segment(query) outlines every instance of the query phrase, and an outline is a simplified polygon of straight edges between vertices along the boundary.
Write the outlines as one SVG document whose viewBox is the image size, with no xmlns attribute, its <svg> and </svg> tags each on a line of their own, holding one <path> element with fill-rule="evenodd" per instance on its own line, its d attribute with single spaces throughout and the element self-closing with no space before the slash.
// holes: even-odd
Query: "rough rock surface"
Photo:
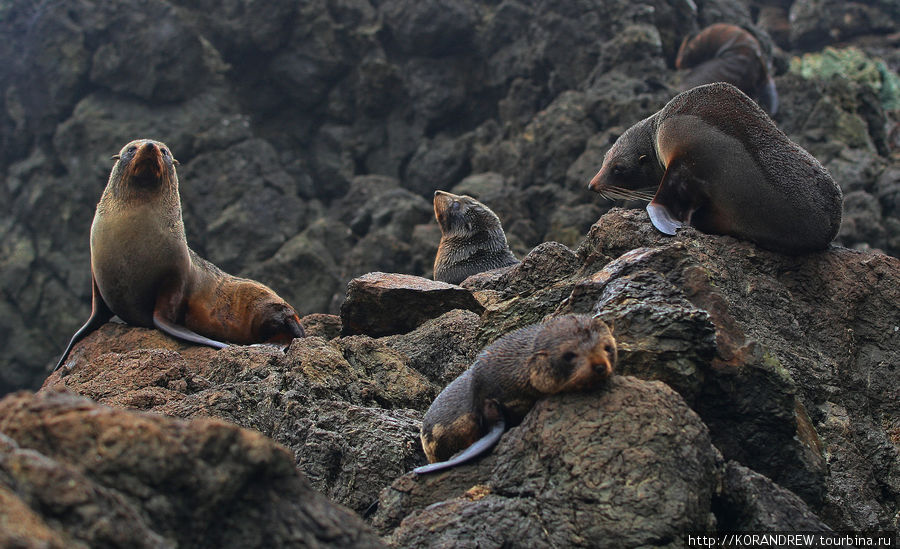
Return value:
<svg viewBox="0 0 900 549">
<path fill-rule="evenodd" d="M 112 165 L 108 157 L 131 139 L 144 136 L 166 141 L 179 160 L 188 241 L 197 252 L 231 273 L 261 279 L 304 313 L 338 313 L 347 282 L 372 270 L 430 276 L 439 234 L 430 203 L 435 188 L 471 194 L 495 210 L 518 257 L 546 240 L 576 248 L 592 224 L 613 205 L 585 189 L 607 149 L 625 128 L 661 107 L 673 95 L 674 55 L 683 36 L 718 21 L 769 28 L 770 8 L 781 10 L 781 51 L 761 33 L 766 49 L 773 49 L 781 107 L 775 122 L 822 161 L 850 198 L 840 244 L 900 255 L 898 115 L 852 77 L 785 74 L 790 56 L 848 40 L 898 72 L 896 1 L 796 0 L 787 14 L 785 3 L 732 0 L 567 0 L 547 3 L 507 0 L 295 2 L 291 0 L 215 2 L 113 0 L 101 9 L 86 0 L 41 3 L 13 0 L 0 6 L 0 201 L 9 210 L 0 220 L 0 341 L 0 393 L 39 386 L 50 364 L 89 313 L 88 233 L 93 210 Z"/>
<path fill-rule="evenodd" d="M 596 544 L 599 540 L 615 538 L 623 548 L 659 544 L 661 540 L 673 540 L 685 531 L 707 531 L 714 526 L 709 509 L 715 488 L 717 455 L 704 425 L 677 394 L 662 383 L 617 376 L 598 394 L 558 396 L 540 401 L 521 424 L 507 433 L 490 455 L 471 466 L 433 475 L 402 477 L 383 493 L 375 524 L 384 529 L 395 527 L 392 542 L 401 547 L 447 546 L 460 539 L 479 547 L 503 547 L 525 538 L 538 547 L 560 547 Z"/>
<path fill-rule="evenodd" d="M 373 272 L 349 281 L 347 289 L 347 296 L 341 308 L 342 333 L 346 335 L 363 334 L 375 337 L 408 332 L 427 321 L 455 309 L 468 309 L 480 314 L 484 308 L 469 291 L 456 285 L 415 276 L 391 273 Z"/>
<path fill-rule="evenodd" d="M 75 347 L 72 369 L 46 378 L 43 392 L 65 387 L 102 403 L 191 419 L 212 416 L 255 430 L 294 451 L 294 463 L 315 490 L 373 520 L 384 539 L 405 547 L 426 541 L 458 545 L 473 535 L 489 546 L 503 541 L 480 526 L 485 512 L 541 544 L 597 546 L 590 524 L 606 529 L 606 510 L 592 494 L 608 494 L 620 517 L 635 517 L 626 545 L 678 546 L 688 528 L 801 528 L 867 531 L 898 529 L 900 502 L 900 372 L 900 175 L 900 116 L 890 98 L 890 71 L 900 71 L 897 2 L 796 1 L 791 4 L 734 0 L 391 1 L 241 1 L 115 0 L 102 8 L 84 0 L 36 3 L 14 0 L 0 5 L 0 200 L 9 210 L 0 223 L 0 393 L 40 385 L 62 347 L 89 314 L 88 234 L 94 206 L 109 173 L 109 155 L 138 135 L 165 140 L 177 156 L 189 243 L 199 253 L 230 272 L 266 282 L 304 313 L 309 336 L 288 347 L 233 347 L 219 351 L 182 344 L 154 331 L 109 323 Z M 776 34 L 777 46 L 760 34 L 773 57 L 780 100 L 776 123 L 827 167 L 848 198 L 836 248 L 796 258 L 765 252 L 746 242 L 684 230 L 672 238 L 657 234 L 641 209 L 621 211 L 584 189 L 607 149 L 628 126 L 662 107 L 672 95 L 673 60 L 682 36 L 716 21 L 755 24 Z M 418 439 L 419 419 L 438 391 L 470 364 L 480 348 L 510 330 L 569 311 L 598 313 L 616 326 L 623 375 L 609 393 L 547 398 L 483 460 L 428 479 L 406 474 L 425 460 Z M 463 290 L 478 306 L 447 305 L 391 335 L 340 335 L 349 325 L 338 317 L 348 281 L 374 271 L 428 277 L 440 236 L 429 200 L 435 188 L 473 195 L 496 211 L 522 264 L 465 280 Z M 97 509 L 131 513 L 113 485 L 97 485 L 97 500 L 63 523 L 53 507 L 38 507 L 0 477 L 0 511 L 11 509 L 18 519 L 0 524 L 1 538 L 51 546 L 92 545 L 104 535 L 164 541 L 186 530 L 185 522 L 140 519 L 127 531 L 111 533 Z M 866 60 L 832 72 L 794 70 L 792 56 L 850 43 Z M 651 463 L 636 443 L 635 467 L 619 462 L 575 468 L 581 457 L 599 455 L 644 436 L 660 459 Z M 652 470 L 671 479 L 665 502 L 686 494 L 691 502 L 648 512 L 641 482 L 653 484 Z M 63 468 L 61 475 L 40 477 L 49 494 L 93 476 Z M 0 453 L 62 462 L 52 455 L 3 438 Z M 571 425 L 613 428 L 604 439 L 563 439 Z M 669 416 L 634 405 L 635 394 L 658 401 Z M 126 488 L 140 488 L 124 464 L 107 473 L 124 476 Z M 211 500 L 222 501 L 230 488 L 210 483 Z M 149 499 L 148 512 L 165 512 L 168 499 Z M 621 424 L 612 409 L 634 418 L 640 430 Z M 595 491 L 574 482 L 578 474 L 598 481 Z M 680 449 L 694 468 L 675 470 Z M 686 429 L 667 435 L 668 416 Z M 170 425 L 171 419 L 153 416 L 152 425 Z M 0 425 L 20 424 L 3 413 Z"/>
<path fill-rule="evenodd" d="M 67 393 L 28 394 L 23 392 L 0 400 L 0 536 L 3 547 L 378 547 L 382 545 L 360 518 L 321 495 L 295 470 L 289 451 L 259 434 L 216 419 L 183 420 L 110 408 Z"/>
<path fill-rule="evenodd" d="M 158 331 L 109 323 L 77 345 L 72 355 L 72 369 L 59 371 L 46 379 L 44 388 L 64 386 L 104 404 L 164 413 L 184 418 L 215 416 L 261 432 L 293 450 L 297 464 L 317 490 L 361 513 L 377 499 L 378 490 L 425 459 L 417 436 L 421 417 L 441 388 L 474 361 L 479 317 L 470 311 L 455 310 L 426 323 L 410 333 L 377 339 L 361 335 L 328 340 L 316 335 L 296 340 L 286 351 L 272 345 L 234 346 L 218 351 L 173 340 Z"/>
<path fill-rule="evenodd" d="M 460 516 L 487 511 L 500 522 L 524 516 L 538 535 L 541 520 L 558 521 L 560 538 L 535 537 L 558 546 L 586 536 L 584 525 L 564 516 L 531 513 L 549 507 L 539 486 L 577 486 L 571 478 L 563 483 L 555 476 L 574 467 L 567 445 L 592 456 L 597 444 L 615 447 L 631 436 L 651 436 L 651 427 L 597 438 L 568 436 L 577 422 L 586 421 L 594 433 L 597 419 L 656 396 L 674 410 L 667 416 L 702 427 L 702 440 L 656 449 L 661 464 L 691 448 L 714 464 L 690 484 L 697 509 L 678 508 L 634 529 L 633 546 L 652 542 L 640 532 L 659 532 L 662 540 L 695 528 L 801 528 L 869 531 L 893 528 L 900 505 L 900 426 L 897 331 L 900 327 L 900 258 L 837 247 L 801 258 L 779 255 L 729 237 L 704 235 L 688 228 L 671 238 L 654 231 L 644 211 L 613 210 L 594 225 L 576 252 L 556 242 L 539 246 L 516 267 L 468 279 L 465 284 L 487 305 L 482 314 L 456 309 L 426 322 L 409 333 L 374 338 L 363 335 L 296 339 L 286 352 L 271 346 L 232 347 L 220 351 L 179 343 L 158 332 L 109 323 L 74 348 L 71 371 L 48 377 L 44 391 L 61 385 L 106 404 L 163 412 L 180 417 L 217 416 L 268 435 L 295 452 L 296 463 L 317 490 L 369 517 L 386 540 L 403 547 L 477 536 L 488 546 L 503 542 Z M 619 348 L 619 373 L 668 385 L 621 378 L 622 388 L 596 395 L 570 395 L 539 402 L 520 428 L 511 430 L 489 457 L 434 478 L 405 474 L 425 460 L 417 437 L 420 418 L 438 391 L 470 364 L 485 341 L 544 317 L 569 312 L 597 312 L 613 325 Z M 523 471 L 534 456 L 552 457 L 570 465 Z M 609 482 L 649 474 L 649 466 L 616 469 Z M 638 497 L 618 501 L 617 512 L 644 517 Z M 594 497 L 559 488 L 555 496 L 590 506 Z M 318 315 L 304 324 L 325 323 L 335 336 L 337 319 Z M 661 423 L 655 415 L 626 421 L 637 426 Z"/>
</svg>

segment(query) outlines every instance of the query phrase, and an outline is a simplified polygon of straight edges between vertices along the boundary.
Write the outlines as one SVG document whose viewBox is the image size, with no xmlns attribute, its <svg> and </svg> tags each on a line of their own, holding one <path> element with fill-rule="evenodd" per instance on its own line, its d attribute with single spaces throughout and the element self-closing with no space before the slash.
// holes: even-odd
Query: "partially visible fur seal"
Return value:
<svg viewBox="0 0 900 549">
<path fill-rule="evenodd" d="M 296 311 L 269 288 L 260 283 L 226 274 L 190 250 L 186 241 L 174 158 L 164 143 L 146 139 L 129 142 L 119 154 L 97 208 L 91 229 L 92 311 L 90 318 L 72 338 L 55 368 L 62 366 L 74 345 L 115 315 L 131 325 L 157 328 L 173 337 L 218 348 L 227 346 L 226 342 L 242 344 L 270 342 L 285 344 L 304 335 Z"/>
<path fill-rule="evenodd" d="M 515 264 L 519 262 L 511 252 L 499 219 L 488 207 L 469 196 L 454 194 L 439 190 L 434 193 L 434 207 L 435 215 L 441 229 L 442 235 L 434 264 L 434 280 L 455 284 L 459 284 L 471 275 Z"/>
<path fill-rule="evenodd" d="M 680 47 L 676 60 L 676 69 L 689 71 L 681 82 L 681 89 L 686 90 L 700 85 L 718 82 L 728 82 L 758 101 L 762 108 L 772 115 L 777 112 L 778 100 L 770 62 L 764 54 L 762 46 L 753 34 L 734 24 L 718 23 L 707 27 L 696 34 L 685 38 Z"/>
<path fill-rule="evenodd" d="M 584 315 L 565 315 L 506 334 L 482 351 L 470 368 L 447 386 L 434 401 L 424 417 L 420 435 L 423 447 L 430 464 L 414 469 L 419 475 L 459 465 L 487 451 L 498 441 L 505 429 L 520 423 L 536 401 L 544 395 L 594 389 L 611 376 L 617 359 L 616 343 L 607 325 L 600 318 Z"/>
<path fill-rule="evenodd" d="M 841 224 L 842 192 L 825 169 L 811 154 L 789 139 L 751 99 L 729 83 L 717 83 L 697 87 L 677 95 L 660 111 L 629 128 L 607 152 L 600 170 L 588 187 L 606 197 L 650 199 L 647 209 L 654 226 L 665 234 L 675 234 L 676 229 L 688 223 L 705 233 L 730 235 L 755 242 L 761 247 L 789 254 L 798 254 L 825 249 L 836 235 Z"/>
</svg>

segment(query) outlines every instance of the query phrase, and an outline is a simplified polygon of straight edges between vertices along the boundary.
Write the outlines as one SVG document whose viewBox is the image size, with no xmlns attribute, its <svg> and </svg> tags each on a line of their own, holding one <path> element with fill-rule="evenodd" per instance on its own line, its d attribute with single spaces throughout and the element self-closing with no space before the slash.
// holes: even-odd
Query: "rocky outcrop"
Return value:
<svg viewBox="0 0 900 549">
<path fill-rule="evenodd" d="M 209 2 L 115 0 L 101 9 L 85 0 L 38 4 L 17 0 L 0 7 L 0 174 L 0 201 L 10 209 L 0 224 L 0 340 L 7 351 L 0 359 L 0 393 L 40 385 L 56 355 L 89 314 L 88 232 L 94 207 L 111 165 L 109 156 L 134 137 L 152 137 L 166 142 L 179 160 L 187 239 L 196 251 L 229 272 L 262 280 L 304 313 L 338 313 L 348 281 L 374 270 L 430 277 L 439 234 L 430 202 L 434 189 L 471 194 L 497 212 L 518 258 L 546 240 L 576 248 L 592 224 L 613 205 L 585 189 L 609 146 L 624 129 L 663 106 L 673 95 L 674 57 L 682 36 L 718 21 L 747 25 L 777 8 L 788 27 L 786 48 L 817 49 L 836 39 L 851 39 L 886 72 L 900 69 L 896 43 L 897 9 L 893 2 L 796 1 L 792 8 L 731 0 L 697 2 L 665 0 L 534 3 L 514 1 L 455 0 L 451 2 L 308 2 L 243 0 L 223 6 Z M 846 71 L 838 75 L 786 73 L 789 56 L 802 50 L 774 50 L 781 107 L 776 122 L 795 140 L 814 152 L 849 197 L 839 243 L 900 255 L 900 219 L 893 107 Z M 773 44 L 760 32 L 766 50 Z"/>
<path fill-rule="evenodd" d="M 296 463 L 317 490 L 361 513 L 377 500 L 378 490 L 425 459 L 417 437 L 421 416 L 441 388 L 474 360 L 479 317 L 470 311 L 453 310 L 406 334 L 375 339 L 362 335 L 327 340 L 319 335 L 298 339 L 285 351 L 273 345 L 233 346 L 220 351 L 178 342 L 157 331 L 109 323 L 80 343 L 72 354 L 74 367 L 60 370 L 45 381 L 45 388 L 66 387 L 103 404 L 163 413 L 184 418 L 215 416 L 263 433 L 293 450 Z"/>
<path fill-rule="evenodd" d="M 69 394 L 48 392 L 40 395 L 21 393 L 0 400 L 0 530 L 0 543 L 6 547 L 356 547 L 381 547 L 381 543 L 359 518 L 315 491 L 307 480 L 295 470 L 289 451 L 257 433 L 214 418 L 186 421 L 106 407 Z"/>
<path fill-rule="evenodd" d="M 364 335 L 338 337 L 336 317 L 303 318 L 305 326 L 328 325 L 332 339 L 316 336 L 296 340 L 286 351 L 270 346 L 231 347 L 220 351 L 178 343 L 155 331 L 109 323 L 74 348 L 71 369 L 47 378 L 44 390 L 62 386 L 107 404 L 150 410 L 182 417 L 215 416 L 259 431 L 294 450 L 296 465 L 319 491 L 367 516 L 385 539 L 400 547 L 448 542 L 458 536 L 475 537 L 489 546 L 503 543 L 505 529 L 484 529 L 483 512 L 502 524 L 519 516 L 548 547 L 584 538 L 595 519 L 571 522 L 574 511 L 613 517 L 619 525 L 644 516 L 645 494 L 628 489 L 661 477 L 672 492 L 650 491 L 664 510 L 664 501 L 693 501 L 635 524 L 629 539 L 639 545 L 689 531 L 741 528 L 870 530 L 891 529 L 900 495 L 897 379 L 900 260 L 883 254 L 838 248 L 798 257 L 778 255 L 730 237 L 704 235 L 688 228 L 672 238 L 656 232 L 643 211 L 613 210 L 594 225 L 577 251 L 554 242 L 539 246 L 514 267 L 471 277 L 463 285 L 486 305 L 482 313 L 457 309 L 425 322 L 411 332 L 374 338 Z M 409 471 L 425 461 L 418 439 L 420 419 L 437 392 L 472 362 L 478 350 L 504 333 L 550 315 L 572 312 L 597 313 L 613 326 L 619 346 L 619 379 L 595 395 L 564 395 L 540 401 L 521 426 L 509 431 L 488 457 L 438 475 L 418 477 Z M 617 448 L 645 448 L 653 448 L 654 459 L 640 453 L 626 460 Z M 656 432 L 672 421 L 678 436 Z M 618 516 L 591 505 L 612 503 Z M 589 495 L 578 481 L 592 477 Z"/>
<path fill-rule="evenodd" d="M 660 540 L 673 539 L 688 531 L 707 531 L 715 527 L 710 507 L 716 481 L 716 454 L 704 425 L 677 394 L 660 382 L 647 382 L 628 377 L 616 377 L 597 395 L 556 396 L 539 402 L 519 427 L 508 432 L 491 454 L 474 465 L 427 476 L 406 475 L 383 492 L 374 522 L 383 532 L 393 530 L 392 543 L 402 547 L 452 545 L 455 540 L 467 540 L 482 547 L 503 547 L 525 538 L 540 547 L 573 546 L 614 538 L 625 548 L 659 544 Z"/>
<path fill-rule="evenodd" d="M 38 407 L 83 410 L 83 425 L 113 416 L 123 423 L 103 439 L 72 422 L 73 447 L 117 451 L 80 466 L 55 445 L 36 447 L 20 438 L 28 417 L 7 407 L 0 414 L 0 514 L 0 544 L 204 546 L 175 509 L 220 543 L 227 529 L 210 506 L 252 503 L 234 543 L 289 545 L 300 532 L 312 543 L 376 543 L 353 515 L 325 503 L 313 490 L 367 518 L 385 540 L 401 547 L 476 539 L 485 546 L 501 545 L 518 531 L 544 546 L 593 545 L 617 520 L 629 546 L 677 545 L 687 529 L 755 528 L 866 531 L 895 529 L 900 499 L 900 418 L 898 384 L 900 306 L 900 142 L 891 84 L 899 68 L 896 3 L 814 1 L 779 3 L 667 0 L 539 3 L 503 1 L 210 2 L 115 0 L 102 8 L 82 0 L 36 4 L 17 0 L 0 6 L 0 200 L 11 212 L 0 220 L 0 394 L 25 387 L 72 391 L 105 405 L 157 413 L 153 416 L 103 408 L 65 396 L 9 397 Z M 761 32 L 764 49 L 772 51 L 781 106 L 774 121 L 827 167 L 847 197 L 837 247 L 818 253 L 789 258 L 734 239 L 685 230 L 670 238 L 656 233 L 642 210 L 618 210 L 584 189 L 611 144 L 631 124 L 657 110 L 673 96 L 674 56 L 682 36 L 716 21 L 753 25 L 756 16 L 782 49 Z M 167 142 L 177 157 L 189 244 L 228 272 L 265 281 L 303 313 L 308 335 L 285 349 L 269 346 L 232 347 L 218 351 L 184 344 L 150 330 L 109 323 L 75 347 L 69 368 L 46 377 L 54 358 L 89 313 L 88 235 L 91 217 L 115 150 L 142 135 Z M 615 326 L 622 375 L 602 393 L 547 398 L 484 459 L 432 478 L 408 473 L 425 460 L 418 441 L 419 420 L 436 394 L 472 362 L 479 349 L 511 330 L 566 312 L 598 313 Z M 429 200 L 438 188 L 477 197 L 499 215 L 520 265 L 472 277 L 451 291 L 460 301 L 425 293 L 440 235 Z M 165 455 L 134 438 L 135 454 L 113 439 L 121 434 L 169 436 L 183 470 L 145 470 L 139 454 Z M 377 285 L 406 279 L 404 297 L 386 293 L 342 310 L 348 282 L 375 271 Z M 830 72 L 788 58 L 846 39 L 859 49 Z M 234 445 L 189 458 L 191 429 L 203 424 Z M 262 433 L 293 452 L 293 458 L 276 444 L 220 420 Z M 270 510 L 278 526 L 260 519 L 259 509 Z M 359 319 L 380 321 L 382 327 L 359 327 Z"/>
</svg>

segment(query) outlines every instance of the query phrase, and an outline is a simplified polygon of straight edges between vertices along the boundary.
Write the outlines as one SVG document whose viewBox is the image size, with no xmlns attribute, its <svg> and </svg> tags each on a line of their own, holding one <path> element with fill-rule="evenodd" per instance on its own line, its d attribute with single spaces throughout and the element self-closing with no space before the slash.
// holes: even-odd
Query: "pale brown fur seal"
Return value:
<svg viewBox="0 0 900 549">
<path fill-rule="evenodd" d="M 454 284 L 458 284 L 471 275 L 519 263 L 509 248 L 507 240 L 499 219 L 488 207 L 471 197 L 464 195 L 457 195 L 439 190 L 434 193 L 434 209 L 442 234 L 434 264 L 434 280 Z"/>
<path fill-rule="evenodd" d="M 295 310 L 264 284 L 224 273 L 189 249 L 186 241 L 174 158 L 164 143 L 146 139 L 129 142 L 115 158 L 116 162 L 96 210 L 91 229 L 92 311 L 90 318 L 72 338 L 57 365 L 57 369 L 64 363 L 74 345 L 115 315 L 131 325 L 157 328 L 174 337 L 218 348 L 227 346 L 226 342 L 244 344 L 268 342 L 284 344 L 304 335 Z"/>
<path fill-rule="evenodd" d="M 647 208 L 654 226 L 662 232 L 670 235 L 686 223 L 706 233 L 730 235 L 755 242 L 761 247 L 790 254 L 798 254 L 826 248 L 836 235 L 841 224 L 842 192 L 825 169 L 811 154 L 789 139 L 751 99 L 729 83 L 717 83 L 697 87 L 677 95 L 660 111 L 629 128 L 607 152 L 601 169 L 589 184 L 589 188 L 607 197 L 652 199 Z"/>
<path fill-rule="evenodd" d="M 430 464 L 414 469 L 418 473 L 427 473 L 455 466 L 487 451 L 500 437 L 505 429 L 520 423 L 536 401 L 544 395 L 594 389 L 611 376 L 617 358 L 616 343 L 607 325 L 600 318 L 583 315 L 566 315 L 517 330 L 505 335 L 481 351 L 472 366 L 447 386 L 434 401 L 424 417 L 420 435 L 423 447 Z"/>
<path fill-rule="evenodd" d="M 748 95 L 757 100 L 764 110 L 773 115 L 777 112 L 778 98 L 771 72 L 771 64 L 764 54 L 762 46 L 755 36 L 746 30 L 736 25 L 724 23 L 718 23 L 709 26 L 696 34 L 685 38 L 680 47 L 676 60 L 676 68 L 680 70 L 689 70 L 681 82 L 681 89 L 686 90 L 700 85 L 717 82 L 726 82 L 735 86 Z"/>
</svg>

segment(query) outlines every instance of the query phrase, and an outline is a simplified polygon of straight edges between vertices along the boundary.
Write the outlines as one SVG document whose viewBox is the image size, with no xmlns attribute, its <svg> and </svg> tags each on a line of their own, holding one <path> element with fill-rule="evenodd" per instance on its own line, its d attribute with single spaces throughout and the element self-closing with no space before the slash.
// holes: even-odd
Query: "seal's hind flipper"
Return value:
<svg viewBox="0 0 900 549">
<path fill-rule="evenodd" d="M 502 417 L 494 425 L 488 433 L 471 445 L 460 452 L 456 454 L 446 461 L 433 463 L 415 468 L 414 472 L 418 474 L 424 474 L 438 471 L 456 466 L 471 460 L 486 452 L 498 442 L 504 432 L 506 425 Z"/>
<path fill-rule="evenodd" d="M 73 336 L 58 362 L 53 371 L 58 370 L 64 363 L 75 344 L 107 322 L 114 314 L 109 308 L 103 300 L 96 282 L 92 274 L 92 311 L 90 317 L 85 323 Z"/>
<path fill-rule="evenodd" d="M 158 311 L 154 311 L 153 320 L 154 326 L 165 333 L 173 337 L 187 341 L 212 347 L 218 349 L 220 349 L 228 346 L 228 344 L 211 339 L 196 333 L 184 327 L 171 322 L 164 318 Z"/>
<path fill-rule="evenodd" d="M 670 162 L 653 199 L 646 208 L 653 224 L 656 228 L 665 234 L 674 235 L 677 229 L 690 223 L 692 215 L 703 202 L 704 193 L 702 189 L 701 180 L 695 176 L 685 164 L 676 159 Z"/>
</svg>

